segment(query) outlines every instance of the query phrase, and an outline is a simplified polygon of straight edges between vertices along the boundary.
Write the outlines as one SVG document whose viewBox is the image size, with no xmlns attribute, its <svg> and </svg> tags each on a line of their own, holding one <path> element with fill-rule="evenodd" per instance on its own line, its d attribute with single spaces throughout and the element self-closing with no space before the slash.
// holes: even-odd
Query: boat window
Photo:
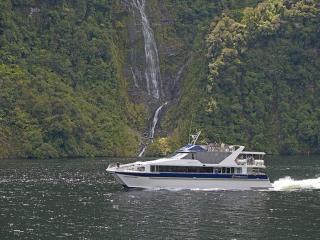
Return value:
<svg viewBox="0 0 320 240">
<path fill-rule="evenodd" d="M 221 168 L 214 168 L 213 172 L 216 173 L 221 173 Z"/>
<path fill-rule="evenodd" d="M 153 172 L 175 172 L 194 173 L 225 173 L 230 174 L 239 173 L 243 172 L 241 168 L 237 168 L 231 167 L 232 168 L 221 167 L 223 168 L 217 167 L 210 167 L 186 166 L 169 166 L 155 165 L 151 165 L 150 167 L 150 171 Z M 257 172 L 260 171 L 256 169 L 253 171 Z"/>
<path fill-rule="evenodd" d="M 160 166 L 155 166 L 157 167 L 159 172 L 177 172 L 194 173 L 213 173 L 213 168 L 211 167 L 205 167 L 187 166 L 166 166 L 158 165 Z M 151 172 L 156 171 L 156 169 L 152 167 L 151 168 Z"/>
<path fill-rule="evenodd" d="M 137 167 L 137 170 L 140 171 L 145 171 L 145 167 L 144 166 L 142 167 Z"/>
<path fill-rule="evenodd" d="M 233 167 L 229 168 L 223 167 L 218 169 L 219 173 L 224 173 L 231 174 L 235 173 L 235 168 Z"/>
<path fill-rule="evenodd" d="M 194 153 L 188 153 L 187 155 L 182 158 L 183 159 L 194 159 Z"/>
<path fill-rule="evenodd" d="M 266 173 L 266 170 L 263 168 L 252 168 L 251 170 L 252 174 L 261 174 L 259 173 L 264 174 Z"/>
</svg>

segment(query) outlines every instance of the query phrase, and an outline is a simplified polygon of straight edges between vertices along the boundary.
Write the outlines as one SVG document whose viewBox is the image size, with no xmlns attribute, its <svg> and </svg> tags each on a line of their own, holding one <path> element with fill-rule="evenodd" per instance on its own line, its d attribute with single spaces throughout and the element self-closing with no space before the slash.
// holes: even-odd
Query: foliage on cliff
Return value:
<svg viewBox="0 0 320 240">
<path fill-rule="evenodd" d="M 169 134 L 170 138 L 159 138 L 150 148 L 150 152 L 164 154 L 176 148 L 186 141 L 189 129 L 205 129 L 207 140 L 241 144 L 257 149 L 285 153 L 319 152 L 320 125 L 320 62 L 319 54 L 320 24 L 319 1 L 313 0 L 227 0 L 215 1 L 205 0 L 187 1 L 167 0 L 161 1 L 149 0 L 148 12 L 160 51 L 161 68 L 163 80 L 176 82 L 178 72 L 182 69 L 181 78 L 176 84 L 165 83 L 170 109 L 161 123 L 160 133 Z M 47 157 L 136 155 L 139 141 L 136 130 L 141 131 L 146 126 L 147 112 L 143 104 L 130 103 L 129 80 L 123 75 L 128 51 L 127 27 L 130 0 L 117 1 L 109 0 L 56 0 L 52 1 L 26 0 L 2 0 L 0 7 L 0 157 Z"/>
<path fill-rule="evenodd" d="M 87 0 L 64 1 L 5 0 L 0 3 L 0 114 L 0 157 L 49 157 L 119 155 L 133 155 L 137 150 L 138 140 L 135 133 L 129 128 L 126 120 L 125 91 L 125 84 L 121 77 L 121 58 L 116 29 L 120 26 L 121 8 L 112 0 Z"/>
<path fill-rule="evenodd" d="M 171 101 L 169 109 L 165 114 L 165 118 L 161 118 L 161 130 L 168 133 L 168 141 L 172 152 L 182 145 L 187 143 L 189 131 L 194 131 L 201 128 L 204 130 L 207 128 L 205 120 L 197 119 L 197 116 L 205 110 L 201 103 L 206 100 L 207 96 L 205 95 L 207 82 L 208 66 L 208 61 L 206 55 L 207 50 L 205 40 L 210 28 L 210 24 L 215 17 L 220 16 L 223 12 L 234 13 L 241 12 L 244 7 L 254 7 L 262 0 L 250 0 L 238 1 L 230 0 L 212 1 L 208 0 L 186 1 L 179 1 L 168 0 L 164 1 L 172 19 L 172 24 L 168 24 L 167 28 L 167 32 L 175 37 L 182 46 L 181 54 L 174 60 L 167 56 L 166 60 L 171 68 L 175 67 L 177 73 L 182 68 L 176 67 L 186 64 L 181 75 L 181 82 L 178 89 L 174 89 L 179 97 L 177 102 Z M 152 152 L 151 154 L 161 152 L 161 148 Z M 149 150 L 154 150 L 157 146 L 152 146 Z M 200 137 L 204 137 L 203 133 Z"/>
<path fill-rule="evenodd" d="M 236 14 L 228 13 L 214 20 L 207 38 L 209 65 L 209 69 L 207 89 L 209 93 L 206 97 L 206 114 L 200 114 L 198 120 L 200 125 L 208 129 L 208 138 L 235 143 L 243 143 L 258 149 L 284 153 L 307 153 L 320 151 L 320 96 L 320 61 L 319 57 L 320 21 L 320 10 L 318 1 L 307 0 L 295 1 L 269 0 L 261 3 L 256 8 L 248 8 Z"/>
</svg>

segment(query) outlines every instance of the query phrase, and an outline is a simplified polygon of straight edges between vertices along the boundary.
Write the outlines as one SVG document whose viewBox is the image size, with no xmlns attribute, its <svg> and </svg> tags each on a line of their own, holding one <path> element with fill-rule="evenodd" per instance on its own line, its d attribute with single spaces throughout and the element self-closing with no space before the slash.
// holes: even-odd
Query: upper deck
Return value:
<svg viewBox="0 0 320 240">
<path fill-rule="evenodd" d="M 197 160 L 203 164 L 219 164 L 228 158 L 233 162 L 238 165 L 243 165 L 244 163 L 250 165 L 258 165 L 260 166 L 264 164 L 255 160 L 262 160 L 265 154 L 264 152 L 248 151 L 243 151 L 244 147 L 243 146 L 222 144 L 215 144 L 201 145 L 189 144 L 177 150 L 176 153 L 185 155 L 180 159 L 193 159 Z M 233 155 L 231 160 L 229 156 Z M 175 156 L 172 157 L 175 158 Z"/>
</svg>

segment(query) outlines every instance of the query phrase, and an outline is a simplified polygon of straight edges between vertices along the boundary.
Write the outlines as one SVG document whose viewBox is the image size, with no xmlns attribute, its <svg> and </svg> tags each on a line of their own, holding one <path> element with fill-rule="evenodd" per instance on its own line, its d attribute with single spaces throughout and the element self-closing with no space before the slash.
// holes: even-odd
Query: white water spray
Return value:
<svg viewBox="0 0 320 240">
<path fill-rule="evenodd" d="M 160 82 L 160 70 L 158 52 L 153 32 L 152 28 L 150 26 L 145 10 L 145 6 L 146 0 L 133 0 L 132 3 L 135 8 L 138 9 L 141 16 L 142 28 L 144 39 L 145 56 L 146 60 L 146 65 L 145 74 L 148 94 L 153 96 L 154 98 L 159 99 L 160 97 L 160 92 L 159 88 Z"/>
<path fill-rule="evenodd" d="M 320 189 L 320 177 L 312 179 L 295 180 L 292 178 L 288 176 L 285 177 L 278 180 L 277 180 L 272 184 L 274 188 L 274 190 L 279 191 L 289 191 L 307 189 Z"/>
</svg>

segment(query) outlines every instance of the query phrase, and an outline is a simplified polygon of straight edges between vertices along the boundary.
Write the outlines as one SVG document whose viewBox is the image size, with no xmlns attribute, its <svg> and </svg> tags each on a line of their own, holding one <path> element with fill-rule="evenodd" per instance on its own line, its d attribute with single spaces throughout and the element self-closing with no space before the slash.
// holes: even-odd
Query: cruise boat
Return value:
<svg viewBox="0 0 320 240">
<path fill-rule="evenodd" d="M 127 164 L 110 164 L 107 169 L 107 172 L 111 173 L 120 184 L 127 188 L 158 189 L 196 189 L 203 190 L 207 189 L 236 190 L 267 189 L 272 187 L 266 172 L 266 168 L 263 158 L 266 154 L 262 152 L 244 151 L 244 146 L 220 144 L 212 144 L 202 145 L 196 144 L 200 131 L 196 135 L 192 135 L 193 141 L 185 146 L 177 150 L 172 156 L 144 162 L 140 161 Z"/>
</svg>

